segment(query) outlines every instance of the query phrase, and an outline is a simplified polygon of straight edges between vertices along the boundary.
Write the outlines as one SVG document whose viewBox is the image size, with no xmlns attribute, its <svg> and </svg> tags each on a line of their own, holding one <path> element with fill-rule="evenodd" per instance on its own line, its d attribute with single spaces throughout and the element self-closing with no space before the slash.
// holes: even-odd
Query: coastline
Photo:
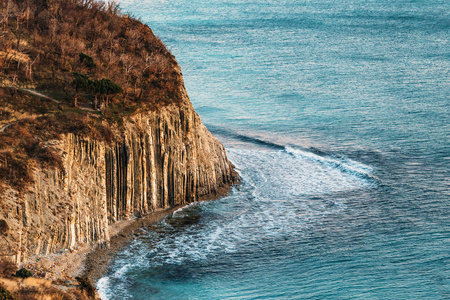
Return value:
<svg viewBox="0 0 450 300">
<path fill-rule="evenodd" d="M 107 272 L 111 262 L 114 258 L 115 254 L 125 248 L 137 233 L 135 232 L 144 227 L 155 224 L 175 211 L 185 206 L 186 205 L 181 205 L 167 209 L 156 211 L 140 219 L 123 222 L 127 224 L 116 224 L 111 226 L 118 226 L 122 227 L 110 238 L 109 247 L 104 247 L 98 246 L 90 252 L 86 253 L 82 268 L 82 274 L 88 277 L 94 284 Z"/>
<path fill-rule="evenodd" d="M 141 228 L 155 224 L 166 216 L 187 205 L 180 205 L 178 206 L 156 211 L 148 215 L 138 219 L 124 220 L 114 224 L 109 225 L 111 237 L 108 246 L 97 244 L 96 245 L 82 244 L 78 245 L 72 249 L 65 249 L 56 254 L 40 255 L 34 255 L 28 258 L 27 262 L 23 264 L 23 267 L 33 272 L 35 278 L 51 281 L 65 282 L 69 284 L 75 283 L 75 277 L 80 276 L 88 276 L 91 281 L 95 283 L 107 270 L 111 261 L 116 253 L 124 248 L 135 235 L 135 232 Z"/>
<path fill-rule="evenodd" d="M 64 294 L 78 293 L 79 282 L 75 279 L 78 276 L 87 276 L 94 286 L 97 284 L 98 280 L 108 272 L 109 268 L 117 253 L 125 248 L 135 236 L 139 235 L 139 229 L 153 225 L 160 221 L 167 216 L 178 210 L 194 203 L 216 200 L 227 195 L 235 185 L 239 184 L 241 178 L 235 173 L 235 184 L 227 184 L 219 188 L 213 193 L 199 197 L 198 201 L 155 211 L 138 219 L 124 220 L 114 224 L 109 225 L 110 239 L 108 246 L 99 244 L 94 245 L 90 244 L 82 244 L 78 245 L 72 249 L 65 249 L 56 254 L 40 255 L 34 255 L 29 257 L 27 262 L 22 266 L 33 272 L 33 277 L 28 280 L 22 281 L 15 278 L 4 277 L 0 276 L 0 284 L 6 286 L 10 291 L 15 292 L 25 288 L 37 289 L 44 293 L 50 289 Z M 95 299 L 101 299 L 97 291 Z"/>
<path fill-rule="evenodd" d="M 216 200 L 227 195 L 231 190 L 233 186 L 239 183 L 239 177 L 236 172 L 236 180 L 234 184 L 228 184 L 221 187 L 212 194 L 205 195 L 199 198 L 198 201 L 177 206 L 166 209 L 156 211 L 139 219 L 129 220 L 110 225 L 110 229 L 111 235 L 108 247 L 102 247 L 99 245 L 95 248 L 82 254 L 84 258 L 83 262 L 79 270 L 81 274 L 88 277 L 94 285 L 95 285 L 100 278 L 106 274 L 112 261 L 117 253 L 126 247 L 133 238 L 138 235 L 137 231 L 142 228 L 156 224 L 164 218 L 179 209 L 198 202 Z"/>
<path fill-rule="evenodd" d="M 108 270 L 117 252 L 122 250 L 140 233 L 139 229 L 154 224 L 175 211 L 191 203 L 217 199 L 227 194 L 241 179 L 228 159 L 224 146 L 209 132 L 194 109 L 187 94 L 181 69 L 175 58 L 150 28 L 139 20 L 121 13 L 118 7 L 109 6 L 56 0 L 57 22 L 61 28 L 61 45 L 57 45 L 45 29 L 34 30 L 27 25 L 42 21 L 37 15 L 31 14 L 26 26 L 19 26 L 21 18 L 19 11 L 11 12 L 3 27 L 20 29 L 21 43 L 16 43 L 15 31 L 6 31 L 5 40 L 8 44 L 6 65 L 0 76 L 5 88 L 0 89 L 2 123 L 0 129 L 2 142 L 0 164 L 0 172 L 3 176 L 0 182 L 0 259 L 31 271 L 32 277 L 62 291 L 75 288 L 92 292 L 91 282 L 95 284 Z M 28 2 L 28 10 L 53 13 L 54 7 Z M 106 37 L 118 47 L 111 47 L 108 58 L 98 48 Z M 132 65 L 137 80 L 132 83 L 127 76 L 130 69 L 124 63 Z M 10 280 L 13 272 L 5 268 L 0 275 Z M 79 23 L 92 24 L 93 31 L 88 33 Z M 12 289 L 21 290 L 23 286 L 12 281 Z M 11 3 L 21 8 L 24 4 L 17 0 Z M 42 50 L 53 55 L 41 57 Z M 74 18 L 63 18 L 63 14 L 70 14 Z M 34 293 L 43 292 L 40 286 Z"/>
</svg>

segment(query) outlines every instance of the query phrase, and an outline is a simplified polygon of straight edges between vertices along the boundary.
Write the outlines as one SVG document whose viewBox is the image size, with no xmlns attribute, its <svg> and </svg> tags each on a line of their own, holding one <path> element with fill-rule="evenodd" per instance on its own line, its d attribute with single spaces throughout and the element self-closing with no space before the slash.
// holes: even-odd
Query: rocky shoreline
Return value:
<svg viewBox="0 0 450 300">
<path fill-rule="evenodd" d="M 79 284 L 75 278 L 79 276 L 84 277 L 88 277 L 94 285 L 103 276 L 108 272 L 111 263 L 114 259 L 115 255 L 126 247 L 130 242 L 134 238 L 140 234 L 140 229 L 152 226 L 177 210 L 184 207 L 189 204 L 183 204 L 166 209 L 159 210 L 142 217 L 131 220 L 124 220 L 111 225 L 108 228 L 111 235 L 109 244 L 106 244 L 94 246 L 90 244 L 81 244 L 72 249 L 66 249 L 54 254 L 30 256 L 28 262 L 22 265 L 34 274 L 30 280 L 20 280 L 12 278 L 4 278 L 0 277 L 0 285 L 2 284 L 14 293 L 21 289 L 50 289 L 70 294 L 77 290 Z M 230 192 L 232 185 L 227 185 L 220 188 L 216 193 L 204 196 L 198 201 L 206 201 L 218 199 L 226 195 Z M 99 300 L 99 294 L 95 297 Z"/>
<path fill-rule="evenodd" d="M 139 235 L 139 229 L 153 225 L 157 223 L 167 216 L 179 209 L 184 207 L 189 204 L 183 204 L 164 210 L 156 211 L 142 218 L 116 225 L 122 225 L 117 228 L 111 228 L 110 232 L 117 232 L 111 237 L 109 247 L 99 247 L 85 254 L 85 259 L 83 265 L 82 274 L 88 277 L 92 282 L 96 282 L 107 272 L 111 262 L 114 258 L 115 254 L 124 249 L 134 237 Z M 200 199 L 200 201 L 208 201 L 218 199 L 228 194 L 231 189 L 232 185 L 227 185 L 222 187 L 214 194 L 207 195 Z"/>
<path fill-rule="evenodd" d="M 111 238 L 110 243 L 108 247 L 98 247 L 92 251 L 85 254 L 85 259 L 82 268 L 81 273 L 89 278 L 94 283 L 98 281 L 108 270 L 110 264 L 114 258 L 115 254 L 124 249 L 135 236 L 139 235 L 139 229 L 150 226 L 157 223 L 166 216 L 183 207 L 182 205 L 165 210 L 157 211 L 149 215 L 125 225 L 118 233 Z"/>
<path fill-rule="evenodd" d="M 92 1 L 93 7 L 87 7 L 85 1 L 69 1 L 55 0 L 51 7 L 42 6 L 40 1 L 31 1 L 31 7 L 52 14 L 57 7 L 58 16 L 77 14 L 76 18 L 60 18 L 57 23 L 73 29 L 67 40 L 81 48 L 55 44 L 46 30 L 29 31 L 28 21 L 32 24 L 43 21 L 38 15 L 33 15 L 20 30 L 20 36 L 24 37 L 23 46 L 12 31 L 5 36 L 10 52 L 24 55 L 9 55 L 8 67 L 1 70 L 0 83 L 10 88 L 0 88 L 0 203 L 0 259 L 32 271 L 35 278 L 46 280 L 66 290 L 82 286 L 85 279 L 76 281 L 77 276 L 87 276 L 93 283 L 104 274 L 115 254 L 128 244 L 141 227 L 153 224 L 168 214 L 188 204 L 218 198 L 225 194 L 240 181 L 232 163 L 228 160 L 224 146 L 205 127 L 189 100 L 180 67 L 173 56 L 147 25 L 120 13 L 116 8 Z M 105 33 L 118 45 L 117 50 L 111 50 L 107 59 L 96 47 Z M 9 11 L 8 7 L 0 7 L 0 11 L 12 14 L 4 26 L 18 30 L 20 15 Z M 95 22 L 94 31 L 88 34 L 84 27 L 79 27 L 80 21 Z M 133 63 L 136 81 L 131 85 L 128 63 Z M 29 62 L 27 76 L 16 76 L 23 73 L 25 62 Z M 116 54 L 121 56 L 121 61 L 111 60 Z M 11 2 L 21 7 L 25 4 L 15 0 Z M 11 279 L 12 271 L 3 275 Z M 31 61 L 36 62 L 32 74 Z M 42 50 L 50 55 L 41 56 Z M 71 50 L 59 53 L 60 49 Z"/>
<path fill-rule="evenodd" d="M 109 230 L 111 237 L 108 245 L 99 245 L 95 246 L 83 244 L 78 246 L 71 250 L 67 249 L 60 252 L 60 253 L 43 256 L 41 255 L 30 257 L 28 262 L 22 266 L 32 271 L 39 278 L 50 280 L 67 280 L 72 281 L 77 276 L 88 276 L 92 282 L 97 282 L 108 270 L 108 268 L 116 253 L 120 251 L 129 244 L 130 240 L 139 234 L 139 229 L 156 224 L 164 218 L 179 209 L 184 207 L 190 204 L 184 204 L 173 207 L 156 211 L 146 216 L 132 220 L 124 220 L 109 226 Z M 199 201 L 208 201 L 215 200 L 227 195 L 231 189 L 233 185 L 225 185 L 214 194 L 202 197 Z"/>
</svg>

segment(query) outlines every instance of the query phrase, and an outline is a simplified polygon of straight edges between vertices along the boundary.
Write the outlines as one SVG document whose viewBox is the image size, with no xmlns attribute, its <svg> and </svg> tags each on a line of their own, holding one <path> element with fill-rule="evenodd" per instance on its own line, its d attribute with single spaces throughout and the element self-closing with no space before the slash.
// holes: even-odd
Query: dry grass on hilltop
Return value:
<svg viewBox="0 0 450 300">
<path fill-rule="evenodd" d="M 92 81 L 105 79 L 110 80 L 121 87 L 122 91 L 115 96 L 114 102 L 129 108 L 148 107 L 177 102 L 177 88 L 182 84 L 180 76 L 175 70 L 176 62 L 159 38 L 154 35 L 150 28 L 139 21 L 126 15 L 122 15 L 117 5 L 113 2 L 106 3 L 89 0 L 2 0 L 0 6 L 0 81 L 7 84 L 35 86 L 38 90 L 46 90 L 70 102 L 75 100 L 76 94 L 81 93 L 80 102 L 92 102 L 95 93 L 99 94 L 100 98 L 106 98 L 107 94 L 88 89 L 77 91 L 73 83 L 75 73 L 84 74 Z"/>
<path fill-rule="evenodd" d="M 92 0 L 0 0 L 0 177 L 4 179 L 0 184 L 0 189 L 10 186 L 20 191 L 32 181 L 32 166 L 55 168 L 61 167 L 61 158 L 50 142 L 67 133 L 73 133 L 109 143 L 120 138 L 118 134 L 124 118 L 134 113 L 158 109 L 163 106 L 180 101 L 179 92 L 183 84 L 175 59 L 148 26 L 129 16 L 122 14 L 114 2 L 105 3 Z M 45 97 L 30 93 L 23 88 L 31 88 L 45 94 Z"/>
</svg>

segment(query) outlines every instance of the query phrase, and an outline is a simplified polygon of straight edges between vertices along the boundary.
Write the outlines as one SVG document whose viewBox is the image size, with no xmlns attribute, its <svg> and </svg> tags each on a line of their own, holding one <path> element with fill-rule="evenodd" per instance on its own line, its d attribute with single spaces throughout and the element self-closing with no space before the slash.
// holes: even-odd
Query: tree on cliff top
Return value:
<svg viewBox="0 0 450 300">
<path fill-rule="evenodd" d="M 96 80 L 92 82 L 92 88 L 96 96 L 95 97 L 95 105 L 97 110 L 97 95 L 101 95 L 103 97 L 105 106 L 108 106 L 109 102 L 112 98 L 115 95 L 121 92 L 122 92 L 122 88 L 118 85 L 109 79 L 102 79 L 100 80 Z"/>
<path fill-rule="evenodd" d="M 122 92 L 122 88 L 120 86 L 109 79 L 104 78 L 100 80 L 92 80 L 85 74 L 81 74 L 74 71 L 74 79 L 72 83 L 75 88 L 76 93 L 75 94 L 74 106 L 77 106 L 77 101 L 78 93 L 82 91 L 94 94 L 95 98 L 95 109 L 97 109 L 98 103 L 98 97 L 100 96 L 103 98 L 105 106 L 107 106 L 114 95 Z"/>
<path fill-rule="evenodd" d="M 75 72 L 73 73 L 74 79 L 72 83 L 75 89 L 74 102 L 74 106 L 77 107 L 78 105 L 78 94 L 82 91 L 87 91 L 91 88 L 92 82 L 88 77 L 86 74 L 82 74 Z"/>
</svg>

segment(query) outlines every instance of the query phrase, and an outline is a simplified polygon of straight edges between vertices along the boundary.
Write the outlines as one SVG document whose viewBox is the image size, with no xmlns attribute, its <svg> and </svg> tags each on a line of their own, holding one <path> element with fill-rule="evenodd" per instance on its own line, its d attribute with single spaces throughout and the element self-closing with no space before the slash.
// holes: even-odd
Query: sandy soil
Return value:
<svg viewBox="0 0 450 300">
<path fill-rule="evenodd" d="M 23 279 L 25 280 L 19 279 L 12 279 L 0 278 L 0 283 L 8 290 L 12 292 L 16 291 L 22 286 L 40 287 L 43 286 L 51 286 L 52 282 L 48 280 L 43 279 L 31 278 Z"/>
<path fill-rule="evenodd" d="M 66 249 L 59 253 L 43 256 L 43 255 L 28 257 L 27 263 L 22 266 L 33 272 L 35 277 L 51 280 L 72 280 L 77 276 L 81 275 L 84 268 L 84 261 L 87 254 L 95 249 L 89 245 L 80 245 L 72 250 Z"/>
</svg>

